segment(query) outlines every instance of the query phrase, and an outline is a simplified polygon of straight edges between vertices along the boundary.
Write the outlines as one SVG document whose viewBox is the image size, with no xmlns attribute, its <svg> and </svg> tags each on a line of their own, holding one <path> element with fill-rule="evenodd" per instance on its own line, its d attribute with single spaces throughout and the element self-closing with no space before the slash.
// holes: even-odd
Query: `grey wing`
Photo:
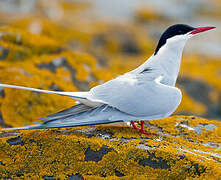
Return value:
<svg viewBox="0 0 221 180">
<path fill-rule="evenodd" d="M 63 110 L 53 114 L 51 114 L 45 117 L 40 119 L 42 121 L 35 122 L 30 124 L 43 123 L 47 123 L 51 121 L 53 121 L 59 119 L 66 118 L 73 115 L 87 111 L 88 111 L 95 108 L 96 107 L 91 107 L 81 103 L 79 104 L 78 104 L 69 108 Z"/>
<path fill-rule="evenodd" d="M 0 129 L 3 130 L 15 130 L 34 129 L 40 129 L 55 128 L 68 127 L 83 126 L 101 124 L 105 124 L 117 122 L 128 121 L 133 120 L 137 120 L 137 118 L 122 112 L 114 108 L 107 105 L 102 105 L 102 106 L 79 113 L 74 113 L 69 115 L 65 117 L 55 119 L 50 121 L 46 121 L 42 123 L 41 122 L 39 123 L 28 126 L 14 128 Z"/>
<path fill-rule="evenodd" d="M 179 89 L 159 83 L 158 79 L 152 80 L 153 79 L 145 80 L 141 80 L 138 78 L 131 76 L 122 76 L 112 80 L 99 86 L 92 88 L 90 92 L 90 100 L 99 100 L 104 102 L 110 106 L 114 107 L 118 109 L 123 112 L 130 114 L 134 116 L 144 116 L 148 117 L 161 114 L 167 114 L 172 112 L 177 108 L 180 103 L 182 95 Z"/>
</svg>

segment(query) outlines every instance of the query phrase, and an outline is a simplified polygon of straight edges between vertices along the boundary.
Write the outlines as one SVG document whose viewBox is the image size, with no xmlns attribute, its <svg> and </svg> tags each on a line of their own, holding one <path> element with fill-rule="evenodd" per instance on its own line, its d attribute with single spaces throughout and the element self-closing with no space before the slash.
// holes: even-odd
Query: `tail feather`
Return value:
<svg viewBox="0 0 221 180">
<path fill-rule="evenodd" d="M 27 90 L 37 92 L 43 93 L 54 94 L 60 95 L 67 96 L 74 98 L 82 99 L 86 99 L 87 93 L 88 92 L 67 92 L 55 91 L 45 90 L 33 88 L 26 87 L 22 86 L 13 85 L 5 84 L 1 84 L 0 82 L 0 87 L 12 88 L 19 89 Z"/>
<path fill-rule="evenodd" d="M 37 124 L 35 125 L 25 126 L 21 127 L 9 128 L 0 129 L 0 130 L 4 131 L 13 130 L 22 130 L 35 129 L 42 129 L 38 127 L 41 127 L 39 125 L 41 124 Z"/>
</svg>

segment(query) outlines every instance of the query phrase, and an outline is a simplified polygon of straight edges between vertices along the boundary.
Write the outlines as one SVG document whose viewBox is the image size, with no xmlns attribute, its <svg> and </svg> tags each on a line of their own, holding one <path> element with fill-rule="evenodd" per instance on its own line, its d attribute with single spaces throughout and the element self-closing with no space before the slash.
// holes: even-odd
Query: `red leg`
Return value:
<svg viewBox="0 0 221 180">
<path fill-rule="evenodd" d="M 134 129 L 139 130 L 142 134 L 151 135 L 156 135 L 156 134 L 149 132 L 145 131 L 144 128 L 144 121 L 141 121 L 141 129 L 140 129 L 135 125 L 134 121 L 131 121 L 131 124 Z"/>
<path fill-rule="evenodd" d="M 140 132 L 147 135 L 156 135 L 154 133 L 148 132 L 144 130 L 144 121 L 141 121 L 141 127 Z"/>
<path fill-rule="evenodd" d="M 139 130 L 139 128 L 137 128 L 137 127 L 134 122 L 135 121 L 131 121 L 131 124 L 134 129 Z"/>
</svg>

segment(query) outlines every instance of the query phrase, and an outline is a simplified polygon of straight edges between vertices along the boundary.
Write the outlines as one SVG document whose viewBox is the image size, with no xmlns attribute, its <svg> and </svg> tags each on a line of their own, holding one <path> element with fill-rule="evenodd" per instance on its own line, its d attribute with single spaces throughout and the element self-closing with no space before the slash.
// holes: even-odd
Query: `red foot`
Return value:
<svg viewBox="0 0 221 180">
<path fill-rule="evenodd" d="M 131 121 L 131 124 L 134 129 L 139 130 L 139 128 L 135 125 L 134 121 Z"/>
<path fill-rule="evenodd" d="M 141 121 L 141 129 L 140 129 L 135 125 L 134 121 L 131 121 L 132 127 L 137 130 L 139 130 L 142 134 L 151 135 L 157 135 L 154 133 L 148 132 L 144 130 L 144 121 Z"/>
<path fill-rule="evenodd" d="M 144 130 L 140 129 L 140 131 L 142 134 L 151 135 L 157 135 L 154 133 L 148 132 Z"/>
</svg>

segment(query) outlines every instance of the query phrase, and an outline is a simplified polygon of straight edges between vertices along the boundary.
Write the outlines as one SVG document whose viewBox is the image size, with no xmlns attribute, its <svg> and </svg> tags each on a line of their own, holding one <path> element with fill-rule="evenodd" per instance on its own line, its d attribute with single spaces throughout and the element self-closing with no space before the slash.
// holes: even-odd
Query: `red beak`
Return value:
<svg viewBox="0 0 221 180">
<path fill-rule="evenodd" d="M 194 28 L 196 29 L 194 30 L 189 34 L 194 34 L 192 35 L 199 33 L 210 30 L 215 28 L 217 27 L 196 27 L 198 28 Z"/>
</svg>

